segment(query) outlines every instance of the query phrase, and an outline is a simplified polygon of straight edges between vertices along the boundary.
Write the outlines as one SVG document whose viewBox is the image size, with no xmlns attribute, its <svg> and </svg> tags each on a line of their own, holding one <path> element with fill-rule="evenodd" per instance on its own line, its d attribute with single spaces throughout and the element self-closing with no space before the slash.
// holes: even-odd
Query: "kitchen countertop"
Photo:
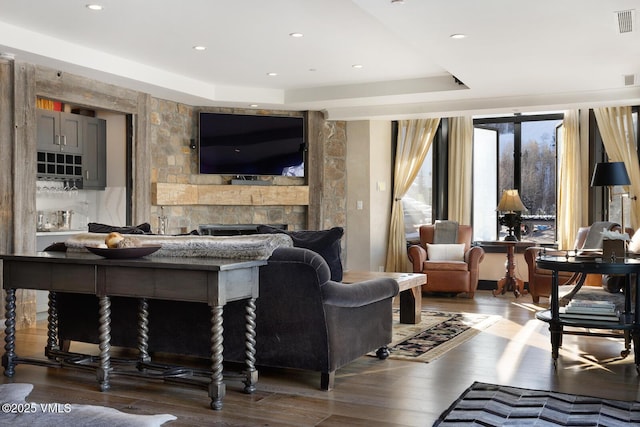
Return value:
<svg viewBox="0 0 640 427">
<path fill-rule="evenodd" d="M 37 231 L 36 236 L 49 236 L 66 235 L 70 235 L 84 233 L 88 231 L 86 230 L 55 230 L 53 231 Z"/>
</svg>

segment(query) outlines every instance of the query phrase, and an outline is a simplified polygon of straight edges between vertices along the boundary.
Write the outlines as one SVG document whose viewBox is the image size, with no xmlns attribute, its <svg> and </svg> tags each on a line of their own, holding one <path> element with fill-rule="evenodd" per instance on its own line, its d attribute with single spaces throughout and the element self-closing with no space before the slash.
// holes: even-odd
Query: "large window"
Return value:
<svg viewBox="0 0 640 427">
<path fill-rule="evenodd" d="M 418 229 L 421 224 L 432 224 L 432 207 L 433 159 L 432 155 L 433 149 L 433 145 L 429 150 L 420 171 L 406 194 L 402 199 L 404 215 L 405 231 L 407 241 L 414 241 L 419 240 L 419 234 Z"/>
<path fill-rule="evenodd" d="M 558 128 L 562 123 L 562 114 L 528 116 L 520 115 L 510 117 L 479 119 L 474 120 L 474 161 L 473 166 L 474 198 L 473 211 L 474 241 L 490 241 L 504 238 L 507 231 L 505 227 L 499 225 L 499 213 L 496 209 L 502 190 L 517 188 L 523 203 L 528 209 L 522 213 L 522 224 L 520 230 L 516 230 L 516 235 L 525 240 L 551 244 L 555 242 L 557 146 L 556 144 Z"/>
</svg>

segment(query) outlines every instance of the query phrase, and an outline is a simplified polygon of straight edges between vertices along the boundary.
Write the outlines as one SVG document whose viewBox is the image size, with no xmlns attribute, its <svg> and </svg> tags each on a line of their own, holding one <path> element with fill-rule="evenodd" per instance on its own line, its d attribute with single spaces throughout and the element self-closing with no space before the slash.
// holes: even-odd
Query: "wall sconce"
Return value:
<svg viewBox="0 0 640 427">
<path fill-rule="evenodd" d="M 503 239 L 506 241 L 518 241 L 517 237 L 513 234 L 515 228 L 520 226 L 520 212 L 528 210 L 523 204 L 516 189 L 503 190 L 501 198 L 496 210 L 505 214 L 500 219 L 500 225 L 505 225 L 508 229 L 508 235 Z"/>
</svg>

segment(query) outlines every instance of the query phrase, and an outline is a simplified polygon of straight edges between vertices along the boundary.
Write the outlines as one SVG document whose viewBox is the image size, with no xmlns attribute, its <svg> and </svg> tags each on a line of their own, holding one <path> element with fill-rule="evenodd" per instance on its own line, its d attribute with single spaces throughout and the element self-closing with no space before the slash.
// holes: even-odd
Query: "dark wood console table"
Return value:
<svg viewBox="0 0 640 427">
<path fill-rule="evenodd" d="M 146 309 L 147 299 L 163 299 L 207 303 L 211 308 L 211 362 L 210 380 L 207 386 L 212 409 L 221 409 L 225 391 L 223 380 L 223 339 L 222 335 L 223 307 L 227 302 L 247 299 L 246 352 L 246 371 L 242 376 L 247 394 L 254 392 L 258 376 L 255 367 L 255 300 L 258 296 L 259 267 L 267 261 L 176 257 L 172 258 L 153 257 L 123 260 L 103 258 L 93 254 L 73 253 L 47 253 L 25 255 L 0 255 L 3 269 L 3 287 L 6 292 L 5 352 L 2 358 L 5 376 L 13 377 L 16 364 L 27 363 L 49 366 L 61 366 L 69 363 L 69 354 L 60 350 L 57 335 L 57 312 L 55 304 L 55 292 L 65 292 L 97 295 L 99 305 L 99 355 L 95 368 L 100 391 L 110 389 L 109 379 L 112 374 L 134 375 L 149 378 L 146 367 L 151 365 L 147 349 L 148 313 Z M 15 351 L 15 289 L 32 289 L 49 291 L 48 339 L 45 353 L 49 360 L 18 357 Z M 139 372 L 120 372 L 112 367 L 110 351 L 110 300 L 111 296 L 137 297 L 140 302 L 138 329 Z M 169 369 L 180 376 L 186 371 Z"/>
<path fill-rule="evenodd" d="M 562 341 L 563 327 L 568 326 L 598 329 L 621 330 L 631 334 L 634 349 L 636 370 L 640 374 L 640 298 L 636 298 L 633 312 L 631 306 L 632 286 L 635 286 L 635 294 L 639 296 L 640 286 L 640 259 L 630 258 L 618 258 L 616 262 L 603 262 L 602 258 L 586 258 L 570 256 L 549 256 L 541 255 L 536 261 L 538 267 L 552 271 L 552 281 L 550 309 L 537 312 L 536 318 L 549 324 L 549 329 L 551 337 L 552 355 L 555 367 L 557 364 L 557 359 Z M 559 282 L 558 271 L 620 275 L 626 276 L 625 285 L 625 305 L 624 310 L 620 315 L 619 322 L 596 320 L 582 320 L 561 318 L 559 312 Z M 632 285 L 631 276 L 635 274 L 635 281 Z M 580 298 L 578 291 L 576 298 Z"/>
</svg>

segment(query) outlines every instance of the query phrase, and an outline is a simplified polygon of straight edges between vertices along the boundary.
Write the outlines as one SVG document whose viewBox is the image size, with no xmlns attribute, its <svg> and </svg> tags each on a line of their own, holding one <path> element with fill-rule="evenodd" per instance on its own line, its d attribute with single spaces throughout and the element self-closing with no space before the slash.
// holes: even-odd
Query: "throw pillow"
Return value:
<svg viewBox="0 0 640 427">
<path fill-rule="evenodd" d="M 428 259 L 434 261 L 464 261 L 464 252 L 465 244 L 427 244 L 427 249 Z"/>
<path fill-rule="evenodd" d="M 317 231 L 313 230 L 291 231 L 284 230 L 260 224 L 257 228 L 257 232 L 261 234 L 266 234 L 281 233 L 289 235 L 292 239 L 294 246 L 309 249 L 321 255 L 327 263 L 331 272 L 331 280 L 341 282 L 343 275 L 343 269 L 341 259 L 341 241 L 344 231 L 342 227 L 334 227 L 328 230 L 323 230 Z"/>
</svg>

